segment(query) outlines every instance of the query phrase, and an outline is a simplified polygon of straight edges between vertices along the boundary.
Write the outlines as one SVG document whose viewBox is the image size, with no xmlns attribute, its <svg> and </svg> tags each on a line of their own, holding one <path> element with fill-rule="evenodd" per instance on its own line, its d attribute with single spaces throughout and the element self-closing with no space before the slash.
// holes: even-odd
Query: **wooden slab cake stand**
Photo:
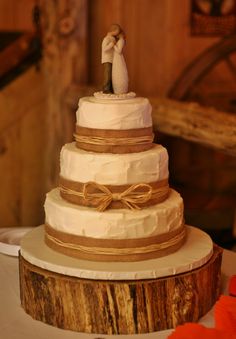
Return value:
<svg viewBox="0 0 236 339">
<path fill-rule="evenodd" d="M 103 334 L 129 334 L 146 333 L 168 329 L 188 321 L 194 322 L 209 311 L 219 296 L 220 290 L 220 272 L 222 251 L 218 246 L 213 247 L 210 237 L 202 231 L 196 228 L 188 226 L 188 234 L 186 242 L 181 249 L 174 253 L 165 257 L 141 262 L 123 263 L 101 263 L 75 259 L 56 252 L 47 247 L 44 242 L 44 228 L 40 226 L 26 235 L 21 243 L 20 266 L 20 278 L 21 302 L 25 311 L 35 319 L 60 328 L 81 332 Z"/>
</svg>

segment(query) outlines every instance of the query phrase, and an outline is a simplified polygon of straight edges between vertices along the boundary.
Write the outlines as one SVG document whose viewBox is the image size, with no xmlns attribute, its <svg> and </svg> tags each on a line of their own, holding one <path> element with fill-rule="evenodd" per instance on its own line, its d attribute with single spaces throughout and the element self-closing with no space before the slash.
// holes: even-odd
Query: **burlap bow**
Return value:
<svg viewBox="0 0 236 339">
<path fill-rule="evenodd" d="M 119 193 L 112 193 L 106 186 L 93 182 L 89 182 L 84 184 L 83 191 L 83 195 L 85 200 L 89 203 L 90 202 L 98 204 L 97 210 L 101 212 L 107 209 L 110 204 L 114 201 L 120 201 L 129 208 L 133 210 L 141 208 L 136 204 L 146 203 L 152 196 L 152 191 L 153 191 L 152 187 L 148 184 L 143 183 L 131 185 L 130 187 L 123 192 Z M 96 189 L 96 192 L 89 192 L 90 187 L 92 190 Z M 144 188 L 144 191 L 140 190 L 140 189 Z"/>
</svg>

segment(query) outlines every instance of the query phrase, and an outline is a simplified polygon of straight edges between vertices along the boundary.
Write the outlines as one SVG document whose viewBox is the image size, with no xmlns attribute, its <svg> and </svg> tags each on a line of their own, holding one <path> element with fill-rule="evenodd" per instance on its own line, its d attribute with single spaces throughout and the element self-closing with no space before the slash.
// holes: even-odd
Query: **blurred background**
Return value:
<svg viewBox="0 0 236 339">
<path fill-rule="evenodd" d="M 170 182 L 184 197 L 186 223 L 200 227 L 209 233 L 217 243 L 227 248 L 234 248 L 236 236 L 236 47 L 236 0 L 47 0 L 0 0 L 0 227 L 35 226 L 44 223 L 43 206 L 46 192 L 57 185 L 60 149 L 64 143 L 72 141 L 75 122 L 75 113 L 79 98 L 100 89 L 102 81 L 102 68 L 100 63 L 101 43 L 111 23 L 119 23 L 126 32 L 125 56 L 129 72 L 130 89 L 140 95 L 148 97 L 154 106 L 153 112 L 156 141 L 167 147 L 169 154 Z M 200 123 L 202 133 L 192 138 L 192 131 Z M 169 113 L 173 112 L 167 129 L 161 121 L 168 121 Z M 175 128 L 187 120 L 189 128 Z M 211 143 L 204 141 L 204 134 L 210 137 Z"/>
</svg>

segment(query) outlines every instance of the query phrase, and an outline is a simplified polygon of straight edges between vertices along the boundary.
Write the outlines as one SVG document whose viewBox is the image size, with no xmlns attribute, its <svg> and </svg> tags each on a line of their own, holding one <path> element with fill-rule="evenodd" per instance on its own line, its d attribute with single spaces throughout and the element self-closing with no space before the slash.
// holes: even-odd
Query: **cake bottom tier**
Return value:
<svg viewBox="0 0 236 339">
<path fill-rule="evenodd" d="M 54 189 L 48 195 L 45 203 L 46 225 L 45 240 L 48 246 L 57 251 L 76 258 L 97 261 L 137 261 L 150 259 L 165 256 L 178 250 L 183 244 L 185 240 L 185 228 L 183 224 L 183 201 L 180 195 L 172 189 L 167 199 L 161 203 L 149 207 L 141 210 L 132 210 L 126 209 L 108 210 L 104 212 L 100 212 L 93 208 L 75 205 L 64 200 L 60 195 L 58 189 Z"/>
<path fill-rule="evenodd" d="M 220 273 L 222 250 L 215 245 L 212 253 L 209 248 L 209 237 L 201 237 L 202 231 L 194 232 L 195 228 L 189 228 L 188 236 L 191 240 L 191 244 L 187 242 L 179 251 L 165 258 L 166 266 L 170 266 L 169 261 L 173 267 L 168 276 L 163 276 L 163 258 L 130 264 L 130 271 L 124 272 L 124 263 L 108 263 L 112 268 L 110 277 L 109 272 L 105 272 L 107 279 L 103 280 L 104 267 L 99 267 L 98 263 L 94 263 L 94 271 L 100 271 L 100 275 L 91 271 L 91 262 L 81 261 L 66 257 L 51 250 L 43 242 L 42 232 L 37 230 L 26 236 L 22 243 L 20 262 L 20 277 L 21 303 L 25 311 L 35 319 L 60 328 L 86 333 L 109 334 L 133 334 L 154 332 L 172 328 L 185 322 L 195 322 L 210 310 L 220 294 Z M 65 274 L 59 273 L 66 261 L 77 263 L 78 269 L 73 271 L 72 267 L 68 267 L 68 275 L 64 266 Z M 199 246 L 199 236 L 201 240 L 201 246 L 202 260 L 190 254 Z M 38 248 L 41 247 L 41 252 L 30 243 L 36 235 L 38 238 Z M 158 260 L 160 264 L 160 278 L 149 278 L 158 274 Z M 47 261 L 47 254 L 53 257 L 54 265 Z M 84 265 L 90 267 L 90 271 L 79 267 Z M 132 271 L 135 266 L 138 272 Z M 177 258 L 173 264 L 173 256 Z M 135 280 L 127 280 L 133 276 Z M 116 276 L 118 280 L 110 280 Z M 196 237 L 196 244 L 193 243 Z"/>
</svg>

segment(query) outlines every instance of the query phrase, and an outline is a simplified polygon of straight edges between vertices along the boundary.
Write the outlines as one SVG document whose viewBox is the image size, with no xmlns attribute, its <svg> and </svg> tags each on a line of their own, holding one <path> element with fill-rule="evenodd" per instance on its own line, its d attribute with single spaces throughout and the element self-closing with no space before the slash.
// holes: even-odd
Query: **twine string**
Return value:
<svg viewBox="0 0 236 339">
<path fill-rule="evenodd" d="M 145 136 L 129 137 L 119 137 L 121 138 L 115 137 L 107 137 L 91 136 L 79 135 L 75 133 L 74 135 L 76 142 L 89 144 L 98 145 L 113 145 L 113 146 L 117 145 L 121 146 L 128 145 L 139 145 L 152 143 L 154 138 L 154 134 L 149 135 Z"/>
<path fill-rule="evenodd" d="M 89 202 L 97 201 L 98 207 L 98 211 L 102 211 L 106 210 L 109 205 L 110 205 L 112 201 L 120 201 L 124 204 L 129 208 L 133 210 L 134 209 L 141 209 L 136 203 L 143 203 L 147 201 L 151 198 L 152 192 L 152 187 L 147 184 L 138 184 L 132 185 L 127 189 L 123 192 L 119 193 L 112 193 L 106 186 L 98 184 L 94 182 L 89 182 L 84 185 L 83 191 L 85 200 Z M 99 192 L 89 193 L 89 188 L 95 188 L 95 189 L 104 193 L 104 195 Z M 136 190 L 142 187 L 148 189 L 143 192 Z"/>
<path fill-rule="evenodd" d="M 63 186 L 60 187 L 62 193 L 74 195 L 84 199 L 88 204 L 97 205 L 97 210 L 101 212 L 105 211 L 113 201 L 119 201 L 123 203 L 126 207 L 132 210 L 136 210 L 141 209 L 138 204 L 145 203 L 151 199 L 157 199 L 161 198 L 166 195 L 169 189 L 168 185 L 154 189 L 151 185 L 144 183 L 134 184 L 129 187 L 124 191 L 119 193 L 115 192 L 113 193 L 109 188 L 104 185 L 93 182 L 88 182 L 84 184 L 81 192 L 76 191 Z"/>
<path fill-rule="evenodd" d="M 61 247 L 67 248 L 80 251 L 88 254 L 107 255 L 114 255 L 118 256 L 134 254 L 147 253 L 161 251 L 167 249 L 176 245 L 182 241 L 185 237 L 186 231 L 183 227 L 180 232 L 175 236 L 167 240 L 160 243 L 156 243 L 144 246 L 136 247 L 128 248 L 130 247 L 116 248 L 86 246 L 78 244 L 68 243 L 64 242 L 61 240 L 47 233 L 46 234 L 47 238 L 53 242 Z"/>
</svg>

